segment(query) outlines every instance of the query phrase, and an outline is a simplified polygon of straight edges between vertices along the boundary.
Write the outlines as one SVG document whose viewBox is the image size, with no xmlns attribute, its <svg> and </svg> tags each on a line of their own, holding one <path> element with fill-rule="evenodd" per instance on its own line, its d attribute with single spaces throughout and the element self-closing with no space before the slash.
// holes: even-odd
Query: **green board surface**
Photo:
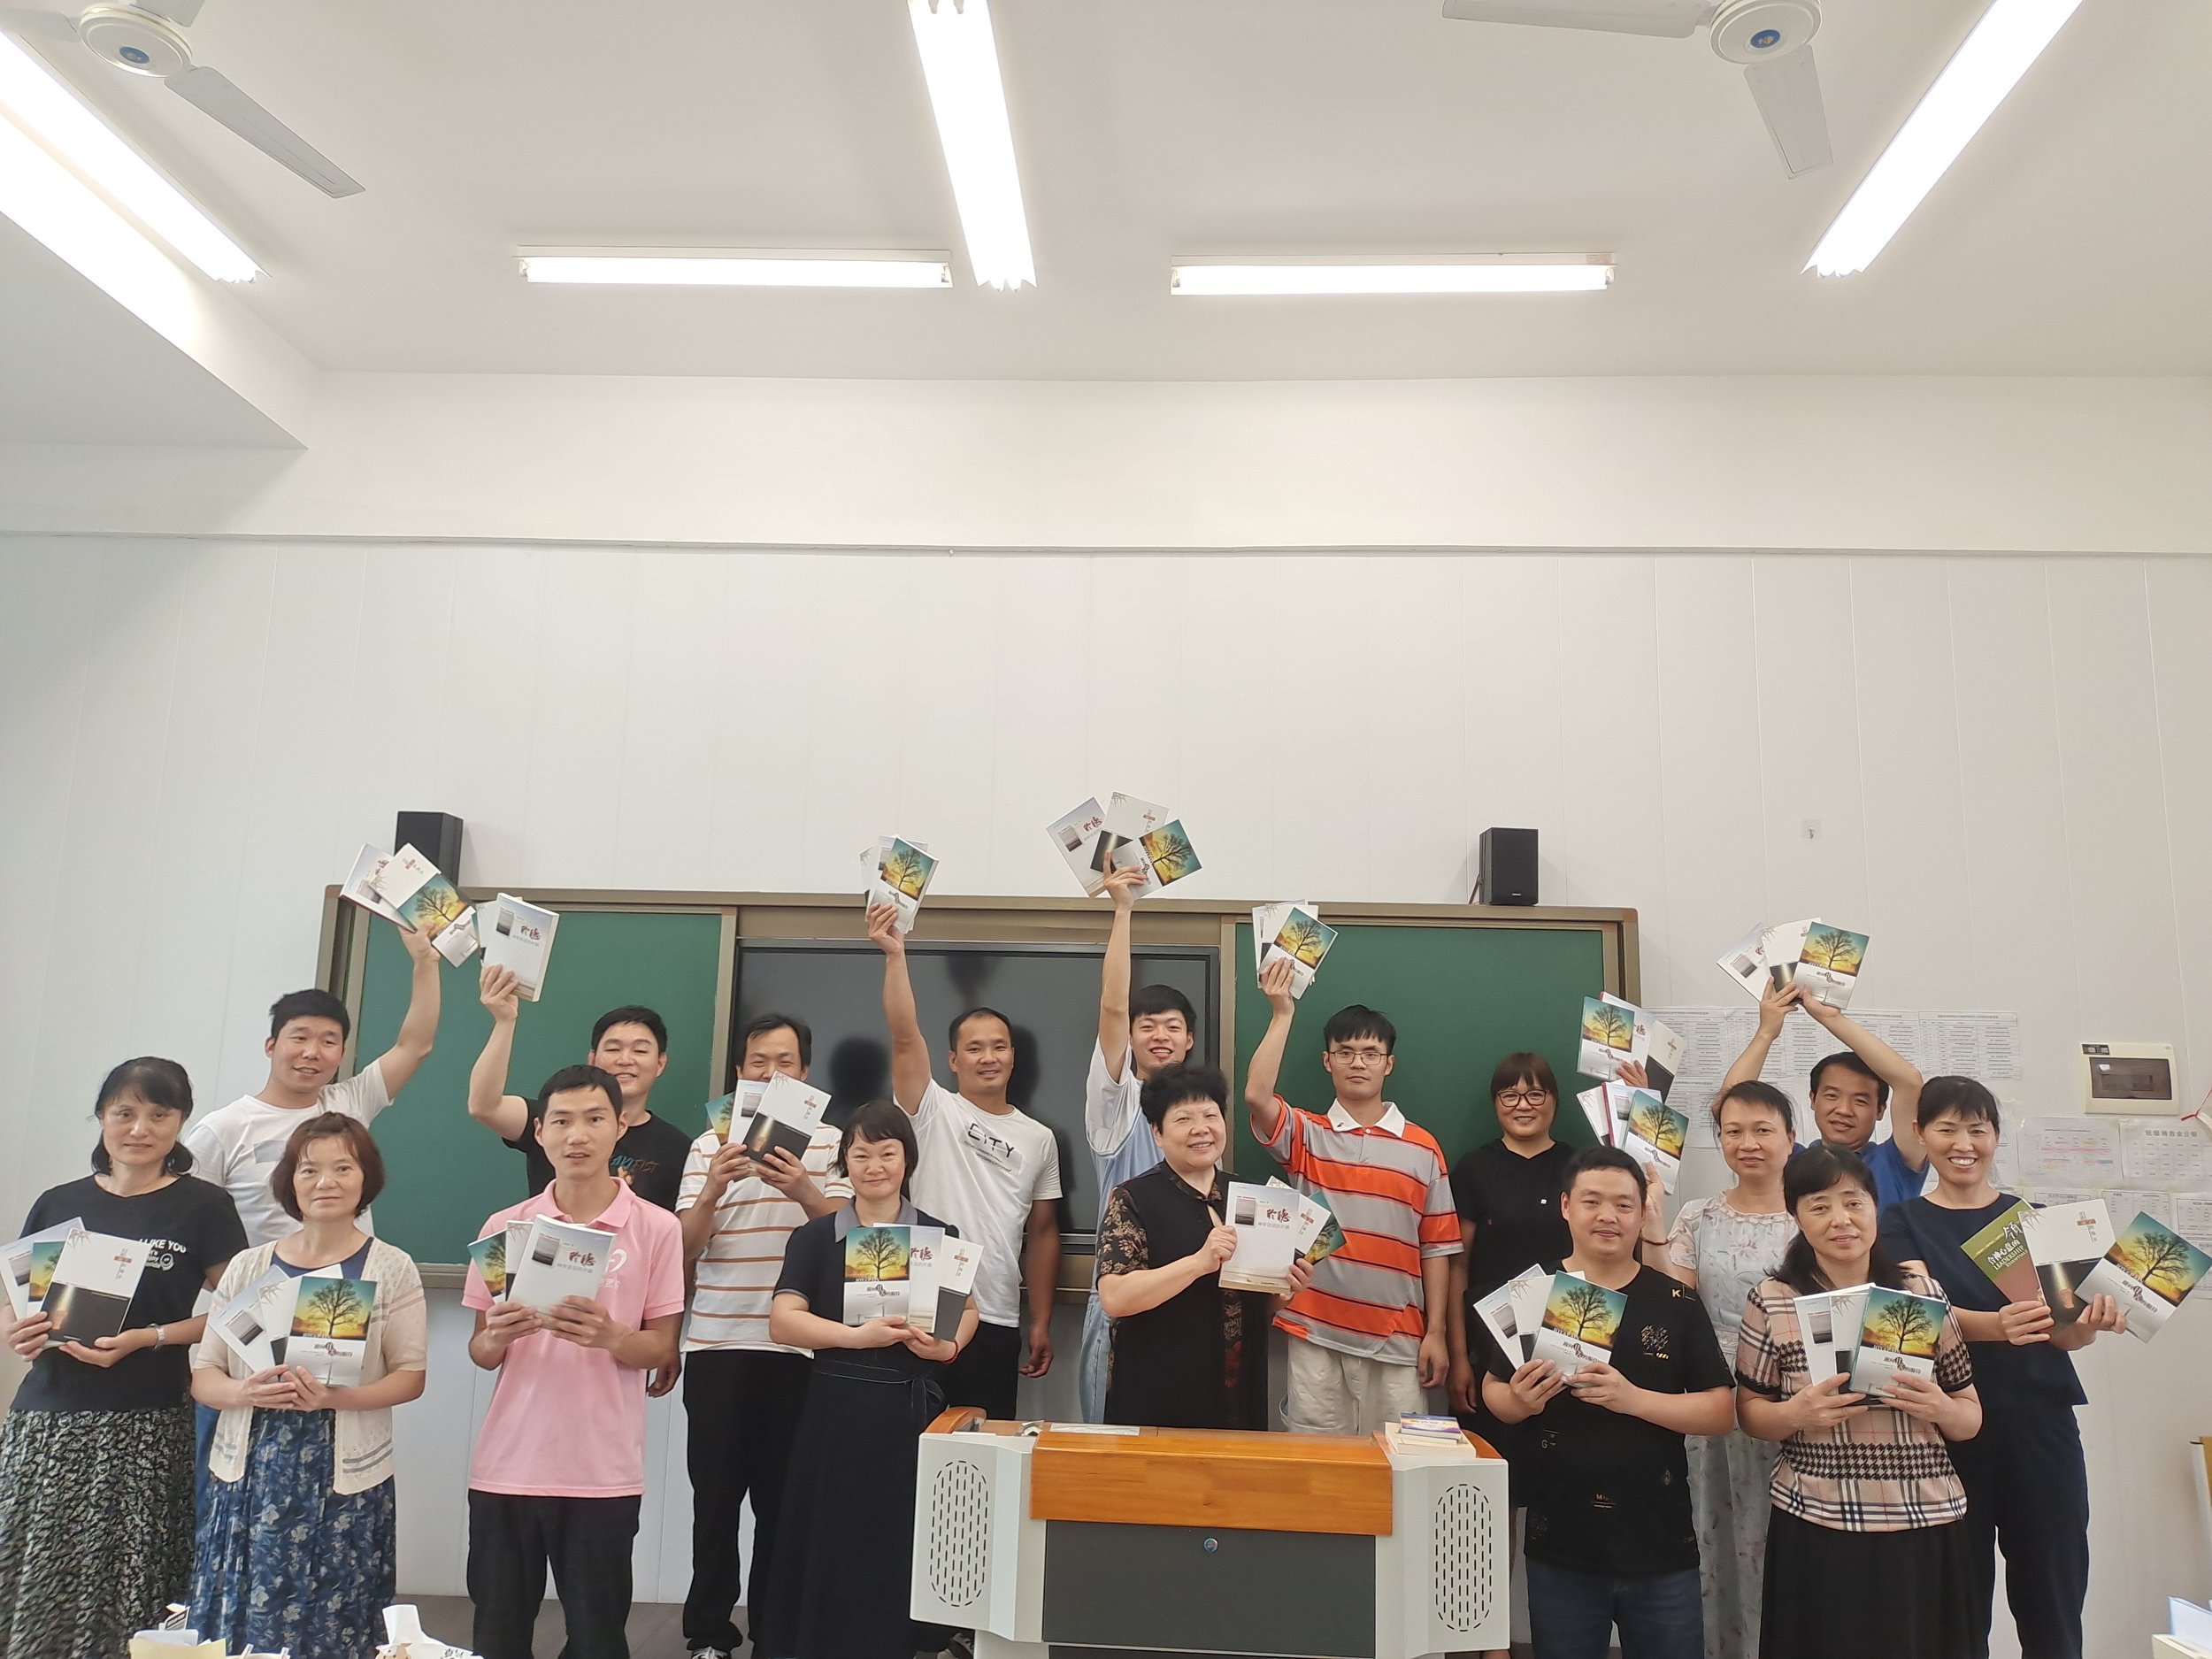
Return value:
<svg viewBox="0 0 2212 1659">
<path fill-rule="evenodd" d="M 1396 1064 L 1385 1092 L 1409 1118 L 1438 1136 L 1448 1162 L 1501 1133 L 1486 1087 L 1496 1061 L 1515 1050 L 1533 1049 L 1550 1060 L 1563 1093 L 1553 1133 L 1563 1143 L 1589 1145 L 1594 1138 L 1573 1095 L 1591 1082 L 1575 1073 L 1582 999 L 1606 989 L 1601 935 L 1588 929 L 1345 925 L 1298 1008 L 1278 1090 L 1292 1105 L 1325 1113 L 1334 1094 L 1320 1061 L 1322 1027 L 1335 1010 L 1359 1002 L 1384 1012 L 1397 1027 Z M 1240 1098 L 1248 1060 L 1268 1025 L 1270 1011 L 1252 971 L 1251 928 L 1237 928 L 1236 1088 Z M 1278 1168 L 1251 1137 L 1248 1125 L 1240 1128 L 1235 1162 L 1240 1174 L 1263 1180 Z"/>
<path fill-rule="evenodd" d="M 713 1047 L 722 924 L 719 914 L 577 910 L 562 913 L 541 1001 L 522 1004 L 506 1092 L 531 1097 L 556 1069 L 587 1059 L 592 1023 L 611 1008 L 634 1002 L 656 1009 L 670 1028 L 669 1065 L 652 1094 L 652 1110 L 688 1132 L 706 1127 L 700 1107 L 715 1094 Z M 443 968 L 441 1018 L 434 1053 L 373 1129 L 387 1166 L 388 1187 L 373 1206 L 378 1233 L 426 1264 L 460 1264 L 486 1217 L 526 1197 L 523 1158 L 466 1114 L 467 1077 L 489 1033 L 491 1020 L 476 996 L 480 963 L 472 959 L 464 969 Z M 370 938 L 358 1009 L 357 1053 L 365 1060 L 388 1048 L 405 1011 L 410 978 L 409 957 L 394 927 L 364 918 Z"/>
</svg>

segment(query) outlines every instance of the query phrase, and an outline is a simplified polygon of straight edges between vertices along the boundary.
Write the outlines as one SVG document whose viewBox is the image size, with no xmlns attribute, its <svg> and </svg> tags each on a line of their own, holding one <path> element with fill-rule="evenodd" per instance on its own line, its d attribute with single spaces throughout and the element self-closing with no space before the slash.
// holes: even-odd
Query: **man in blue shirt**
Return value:
<svg viewBox="0 0 2212 1659">
<path fill-rule="evenodd" d="M 1919 1194 L 1925 1182 L 1927 1156 L 1917 1132 L 1916 1113 L 1924 1078 L 1916 1065 L 1863 1026 L 1793 986 L 1763 992 L 1757 1033 L 1725 1075 L 1721 1092 L 1759 1077 L 1792 1008 L 1801 1009 L 1845 1047 L 1817 1062 L 1810 1074 L 1810 1109 L 1821 1141 L 1833 1150 L 1853 1152 L 1865 1162 L 1875 1178 L 1882 1208 L 1902 1204 Z M 1893 1105 L 1893 1134 L 1887 1141 L 1874 1142 L 1876 1126 Z"/>
</svg>

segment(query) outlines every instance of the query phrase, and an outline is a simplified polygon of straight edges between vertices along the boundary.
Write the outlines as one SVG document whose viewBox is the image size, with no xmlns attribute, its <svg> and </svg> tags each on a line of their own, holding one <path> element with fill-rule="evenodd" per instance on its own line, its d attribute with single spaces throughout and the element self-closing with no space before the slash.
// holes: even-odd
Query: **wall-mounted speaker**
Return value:
<svg viewBox="0 0 2212 1659">
<path fill-rule="evenodd" d="M 1471 901 L 1486 904 L 1532 906 L 1538 904 L 1538 832 L 1532 828 L 1492 828 L 1482 831 L 1479 844 L 1479 871 L 1477 888 Z"/>
<path fill-rule="evenodd" d="M 464 886 L 461 864 L 464 823 L 458 817 L 441 812 L 403 811 L 397 813 L 393 849 L 411 845 L 430 860 L 458 889 Z"/>
</svg>

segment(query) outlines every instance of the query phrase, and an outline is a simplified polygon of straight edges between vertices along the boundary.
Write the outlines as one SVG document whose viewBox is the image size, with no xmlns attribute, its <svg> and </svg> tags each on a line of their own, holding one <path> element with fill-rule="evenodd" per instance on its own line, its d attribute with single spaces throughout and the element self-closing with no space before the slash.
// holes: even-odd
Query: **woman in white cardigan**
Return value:
<svg viewBox="0 0 2212 1659">
<path fill-rule="evenodd" d="M 365 1125 L 340 1114 L 319 1114 L 295 1131 L 273 1173 L 272 1191 L 301 1230 L 234 1257 L 216 1291 L 215 1309 L 195 1356 L 194 1398 L 221 1413 L 210 1453 L 210 1495 L 199 1527 L 191 1622 L 205 1640 L 222 1640 L 230 1651 L 290 1652 L 294 1659 L 361 1659 L 380 1642 L 382 1609 L 395 1599 L 395 1518 L 391 1409 L 420 1397 L 426 1383 L 426 1311 L 418 1270 L 410 1256 L 362 1232 L 357 1219 L 383 1187 L 382 1162 Z M 338 1386 L 326 1379 L 358 1363 L 358 1381 Z M 258 1287 L 253 1302 L 232 1305 Z"/>
</svg>

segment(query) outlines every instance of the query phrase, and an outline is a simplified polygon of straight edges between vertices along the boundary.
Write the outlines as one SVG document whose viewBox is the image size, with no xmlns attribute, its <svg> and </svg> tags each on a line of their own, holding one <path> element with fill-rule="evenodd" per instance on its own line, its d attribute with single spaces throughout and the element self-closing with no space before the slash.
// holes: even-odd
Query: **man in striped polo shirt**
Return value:
<svg viewBox="0 0 2212 1659">
<path fill-rule="evenodd" d="M 1380 1012 L 1356 1003 L 1338 1010 L 1325 1026 L 1323 1061 L 1337 1095 L 1325 1117 L 1294 1108 L 1274 1093 L 1295 1009 L 1289 961 L 1282 958 L 1261 975 L 1272 1018 L 1248 1064 L 1246 1094 L 1253 1131 L 1295 1187 L 1324 1198 L 1334 1212 L 1347 1240 L 1276 1319 L 1291 1338 L 1285 1426 L 1296 1432 L 1363 1436 L 1399 1416 L 1424 1409 L 1423 1390 L 1444 1386 L 1448 1375 L 1449 1256 L 1461 1250 L 1457 1216 L 1439 1142 L 1382 1096 L 1394 1063 L 1395 1027 Z"/>
<path fill-rule="evenodd" d="M 727 1143 L 709 1128 L 689 1149 L 677 1204 L 687 1262 L 695 1273 L 695 1289 L 685 1341 L 684 1399 L 687 1422 L 687 1468 L 694 1502 L 693 1574 L 682 1616 L 687 1647 L 694 1655 L 727 1655 L 742 1645 L 732 1615 L 748 1582 L 748 1625 L 758 1631 L 788 1451 L 803 1403 L 810 1356 L 769 1340 L 769 1310 L 789 1236 L 804 1220 L 833 1212 L 850 1195 L 849 1183 L 831 1172 L 840 1142 L 838 1130 L 818 1127 L 802 1160 L 780 1148 L 757 1164 L 742 1150 L 745 1120 L 734 1110 Z M 771 1012 L 751 1020 L 741 1034 L 741 1079 L 758 1083 L 781 1071 L 804 1081 L 810 1064 L 811 1033 L 804 1020 Z M 741 1573 L 739 1555 L 740 1509 L 749 1493 L 753 1502 L 754 1536 L 749 1574 Z"/>
</svg>

